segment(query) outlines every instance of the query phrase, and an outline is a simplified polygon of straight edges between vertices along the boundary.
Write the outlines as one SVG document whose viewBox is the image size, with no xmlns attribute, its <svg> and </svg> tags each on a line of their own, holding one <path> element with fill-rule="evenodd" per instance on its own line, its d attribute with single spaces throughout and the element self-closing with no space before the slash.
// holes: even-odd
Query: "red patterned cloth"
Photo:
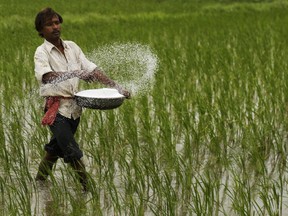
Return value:
<svg viewBox="0 0 288 216">
<path fill-rule="evenodd" d="M 46 98 L 45 109 L 46 110 L 47 110 L 42 119 L 42 125 L 52 125 L 54 123 L 60 104 L 60 100 L 62 97 L 55 96 L 51 96 Z"/>
</svg>

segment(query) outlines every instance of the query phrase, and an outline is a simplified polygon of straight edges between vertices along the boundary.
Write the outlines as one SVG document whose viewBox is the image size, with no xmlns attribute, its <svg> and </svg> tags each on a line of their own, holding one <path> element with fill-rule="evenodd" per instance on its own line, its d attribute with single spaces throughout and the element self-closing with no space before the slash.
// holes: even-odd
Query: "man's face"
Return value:
<svg viewBox="0 0 288 216">
<path fill-rule="evenodd" d="M 53 19 L 47 19 L 41 32 L 42 33 L 44 38 L 49 41 L 54 41 L 60 38 L 61 32 L 61 24 L 57 15 L 56 15 L 51 18 Z"/>
</svg>

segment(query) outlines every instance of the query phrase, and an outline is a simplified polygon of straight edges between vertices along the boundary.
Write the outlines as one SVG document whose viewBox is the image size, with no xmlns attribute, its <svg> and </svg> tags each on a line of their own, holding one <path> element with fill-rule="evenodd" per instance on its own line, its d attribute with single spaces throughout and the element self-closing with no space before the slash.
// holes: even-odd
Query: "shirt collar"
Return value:
<svg viewBox="0 0 288 216">
<path fill-rule="evenodd" d="M 44 44 L 46 48 L 50 53 L 52 49 L 57 47 L 54 46 L 54 45 L 45 39 L 44 42 Z M 68 47 L 66 43 L 61 39 L 60 39 L 62 44 L 63 44 L 64 49 L 67 49 Z"/>
</svg>

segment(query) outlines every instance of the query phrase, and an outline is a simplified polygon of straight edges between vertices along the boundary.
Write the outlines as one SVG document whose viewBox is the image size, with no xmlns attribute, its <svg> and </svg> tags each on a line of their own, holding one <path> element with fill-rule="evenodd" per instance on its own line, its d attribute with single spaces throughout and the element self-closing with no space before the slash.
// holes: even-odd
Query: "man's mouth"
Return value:
<svg viewBox="0 0 288 216">
<path fill-rule="evenodd" d="M 57 36 L 61 34 L 60 33 L 59 31 L 53 31 L 52 34 Z"/>
</svg>

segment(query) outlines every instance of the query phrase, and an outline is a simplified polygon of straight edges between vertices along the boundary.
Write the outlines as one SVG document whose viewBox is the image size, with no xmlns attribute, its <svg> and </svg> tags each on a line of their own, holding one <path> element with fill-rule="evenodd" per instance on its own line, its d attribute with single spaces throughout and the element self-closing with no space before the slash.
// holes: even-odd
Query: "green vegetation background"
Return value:
<svg viewBox="0 0 288 216">
<path fill-rule="evenodd" d="M 86 215 L 108 209 L 117 214 L 143 215 L 147 211 L 158 215 L 183 215 L 188 214 L 207 215 L 230 214 L 243 215 L 284 215 L 287 201 L 286 151 L 287 123 L 287 74 L 288 2 L 284 0 L 258 1 L 217 1 L 151 0 L 143 1 L 122 0 L 48 1 L 0 0 L 0 102 L 0 208 L 3 215 L 31 214 L 32 209 L 30 184 L 42 153 L 42 147 L 49 137 L 47 129 L 40 126 L 42 100 L 38 95 L 38 85 L 34 77 L 33 55 L 36 48 L 43 41 L 34 29 L 34 19 L 37 12 L 48 5 L 63 15 L 63 38 L 75 41 L 87 53 L 100 46 L 117 42 L 125 43 L 134 42 L 149 45 L 159 58 L 159 68 L 155 76 L 155 85 L 145 96 L 136 96 L 115 111 L 103 113 L 86 110 L 77 136 L 89 159 L 88 168 L 93 178 L 95 196 L 90 199 L 91 205 Z M 53 199 L 73 206 L 71 214 L 79 215 L 80 204 L 71 195 L 69 190 L 61 191 L 66 174 L 63 170 L 51 191 Z M 54 207 L 54 214 L 63 214 L 67 209 Z M 115 172 L 120 175 L 119 185 L 115 185 Z M 98 191 L 105 194 L 104 205 Z"/>
</svg>

